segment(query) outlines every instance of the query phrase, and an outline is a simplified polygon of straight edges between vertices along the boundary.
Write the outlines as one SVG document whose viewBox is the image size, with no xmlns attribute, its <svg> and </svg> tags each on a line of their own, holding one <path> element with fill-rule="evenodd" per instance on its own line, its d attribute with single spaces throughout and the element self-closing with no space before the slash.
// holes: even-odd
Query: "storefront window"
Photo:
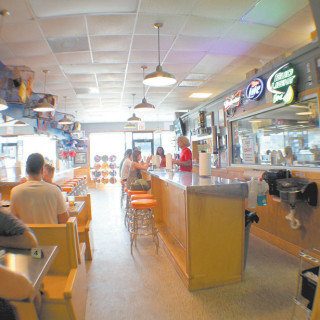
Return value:
<svg viewBox="0 0 320 320">
<path fill-rule="evenodd" d="M 319 116 L 319 107 L 316 97 L 305 101 L 282 107 L 261 113 L 240 120 L 236 120 L 231 123 L 232 133 L 232 164 L 238 164 L 268 165 L 277 166 L 297 166 L 320 167 L 320 139 Z"/>
</svg>

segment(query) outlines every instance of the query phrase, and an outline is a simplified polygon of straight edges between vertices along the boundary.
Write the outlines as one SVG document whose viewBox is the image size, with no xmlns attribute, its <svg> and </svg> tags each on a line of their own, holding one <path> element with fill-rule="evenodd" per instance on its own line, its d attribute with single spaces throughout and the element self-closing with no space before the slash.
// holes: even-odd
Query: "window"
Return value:
<svg viewBox="0 0 320 320">
<path fill-rule="evenodd" d="M 288 166 L 297 166 L 320 167 L 320 144 L 319 109 L 317 99 L 313 98 L 305 101 L 271 110 L 249 117 L 231 122 L 232 138 L 232 164 L 254 164 L 259 165 Z"/>
</svg>

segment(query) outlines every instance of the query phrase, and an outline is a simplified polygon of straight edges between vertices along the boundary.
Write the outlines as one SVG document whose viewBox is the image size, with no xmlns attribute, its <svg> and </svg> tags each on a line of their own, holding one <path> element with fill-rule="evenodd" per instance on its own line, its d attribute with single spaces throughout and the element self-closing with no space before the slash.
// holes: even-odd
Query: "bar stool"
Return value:
<svg viewBox="0 0 320 320">
<path fill-rule="evenodd" d="M 120 204 L 122 209 L 123 203 L 123 201 L 126 195 L 126 181 L 122 180 L 121 181 L 121 195 Z"/>
<path fill-rule="evenodd" d="M 134 242 L 136 246 L 136 237 L 142 235 L 148 236 L 151 235 L 153 236 L 153 240 L 156 245 L 156 251 L 158 254 L 159 243 L 158 234 L 158 230 L 155 226 L 155 222 L 153 208 L 157 207 L 157 201 L 153 199 L 142 199 L 138 200 L 134 200 L 131 202 L 132 214 L 128 223 L 129 227 L 131 246 L 131 255 Z"/>
<path fill-rule="evenodd" d="M 130 215 L 130 208 L 131 196 L 134 195 L 143 194 L 147 194 L 147 191 L 141 190 L 135 190 L 125 189 L 127 194 L 126 208 L 126 212 L 124 220 L 125 226 L 127 226 L 128 218 L 129 213 Z"/>
</svg>

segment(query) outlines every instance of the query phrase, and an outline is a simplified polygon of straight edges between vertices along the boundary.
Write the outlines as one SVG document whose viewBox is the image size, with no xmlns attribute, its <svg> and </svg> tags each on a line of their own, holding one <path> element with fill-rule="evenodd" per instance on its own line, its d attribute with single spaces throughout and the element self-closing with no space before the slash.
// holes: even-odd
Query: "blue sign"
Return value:
<svg viewBox="0 0 320 320">
<path fill-rule="evenodd" d="M 246 90 L 246 98 L 249 100 L 253 101 L 258 100 L 261 96 L 264 90 L 264 85 L 263 80 L 259 78 L 254 78 L 249 84 Z"/>
</svg>

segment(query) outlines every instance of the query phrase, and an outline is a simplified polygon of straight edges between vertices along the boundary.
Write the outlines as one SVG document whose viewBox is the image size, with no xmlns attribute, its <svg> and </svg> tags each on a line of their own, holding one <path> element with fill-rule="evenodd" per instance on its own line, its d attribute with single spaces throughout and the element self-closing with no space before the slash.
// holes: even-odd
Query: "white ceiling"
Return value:
<svg viewBox="0 0 320 320">
<path fill-rule="evenodd" d="M 133 105 L 132 94 L 136 94 L 134 104 L 139 103 L 143 99 L 142 74 L 141 65 L 147 65 L 146 73 L 153 72 L 157 64 L 157 31 L 152 25 L 157 22 L 161 22 L 165 25 L 160 30 L 161 60 L 164 70 L 173 73 L 178 80 L 176 86 L 164 88 L 145 88 L 147 101 L 156 106 L 156 111 L 151 113 L 136 112 L 145 121 L 174 121 L 174 112 L 180 109 L 192 109 L 245 79 L 246 73 L 254 68 L 261 68 L 264 64 L 280 55 L 297 49 L 310 42 L 310 32 L 315 29 L 311 11 L 307 0 L 173 0 L 76 0 L 1 0 L 2 9 L 10 10 L 11 16 L 1 17 L 0 46 L 0 61 L 6 65 L 26 65 L 36 72 L 34 92 L 44 92 L 44 68 L 49 70 L 46 90 L 59 96 L 58 111 L 64 112 L 64 101 L 63 96 L 67 96 L 67 113 L 74 114 L 79 122 L 105 122 L 126 121 L 132 112 L 128 109 Z M 213 94 L 209 99 L 193 99 L 188 97 L 194 92 L 208 92 Z M 92 88 L 100 93 L 90 93 Z"/>
</svg>

